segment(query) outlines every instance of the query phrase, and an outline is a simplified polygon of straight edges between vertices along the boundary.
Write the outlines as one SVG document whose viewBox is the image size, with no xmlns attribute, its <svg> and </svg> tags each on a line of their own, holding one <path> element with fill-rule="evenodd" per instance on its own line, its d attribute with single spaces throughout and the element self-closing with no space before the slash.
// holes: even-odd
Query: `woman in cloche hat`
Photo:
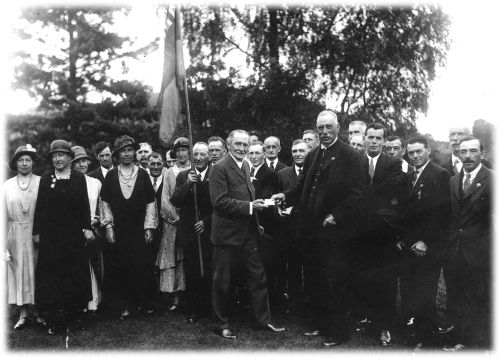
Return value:
<svg viewBox="0 0 500 358">
<path fill-rule="evenodd" d="M 67 340 L 70 325 L 75 322 L 77 313 L 87 307 L 88 302 L 92 299 L 89 263 L 89 258 L 86 248 L 87 243 L 95 239 L 91 229 L 90 210 L 85 177 L 82 173 L 71 169 L 71 161 L 74 157 L 70 144 L 66 141 L 61 139 L 51 142 L 49 156 L 55 169 L 41 176 L 34 218 L 33 239 L 39 250 L 38 262 L 36 269 L 36 290 L 35 295 L 37 304 L 40 310 L 45 310 L 48 314 L 49 334 L 53 335 L 61 329 L 65 329 Z M 55 316 L 58 311 L 65 314 Z"/>
<path fill-rule="evenodd" d="M 35 304 L 35 265 L 36 249 L 33 244 L 32 235 L 35 208 L 39 185 L 40 177 L 31 173 L 37 160 L 36 150 L 29 143 L 17 148 L 13 157 L 9 163 L 10 169 L 17 171 L 17 175 L 5 182 L 2 189 L 7 213 L 7 238 L 6 243 L 7 277 L 8 303 L 19 306 L 20 316 L 13 329 L 18 330 L 24 328 L 28 323 L 29 307 Z M 33 308 L 35 322 L 40 325 L 47 325 L 44 321 Z"/>
</svg>

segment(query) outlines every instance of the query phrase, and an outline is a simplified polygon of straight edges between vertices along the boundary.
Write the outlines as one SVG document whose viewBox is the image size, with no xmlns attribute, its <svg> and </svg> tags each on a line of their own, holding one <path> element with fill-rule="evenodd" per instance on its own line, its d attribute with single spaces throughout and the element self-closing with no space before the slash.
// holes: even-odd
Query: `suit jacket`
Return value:
<svg viewBox="0 0 500 358">
<path fill-rule="evenodd" d="M 408 194 L 405 205 L 405 231 L 403 239 L 407 248 L 409 248 L 418 241 L 424 241 L 429 248 L 429 253 L 436 257 L 440 257 L 444 252 L 446 240 L 449 230 L 450 215 L 449 184 L 449 175 L 447 171 L 439 166 L 429 161 L 414 186 L 411 185 L 414 175 L 413 171 L 407 173 L 407 182 Z"/>
<path fill-rule="evenodd" d="M 398 211 L 404 191 L 406 182 L 406 174 L 402 172 L 401 161 L 396 158 L 390 157 L 381 152 L 376 165 L 372 181 L 369 175 L 369 160 L 365 154 L 363 157 L 363 178 L 367 193 L 366 200 L 366 217 L 369 221 L 374 215 L 378 215 L 381 209 L 389 209 L 394 211 Z"/>
<path fill-rule="evenodd" d="M 463 194 L 463 189 L 462 185 L 464 172 L 463 171 L 450 179 L 452 218 L 450 239 L 451 241 L 451 256 L 459 250 L 461 250 L 466 260 L 473 265 L 478 267 L 488 265 L 490 261 L 492 230 L 491 232 L 493 218 L 492 207 L 492 203 L 493 171 L 483 166 L 482 166 L 467 192 Z"/>
<path fill-rule="evenodd" d="M 284 192 L 292 189 L 298 184 L 299 180 L 295 170 L 295 166 L 291 166 L 280 170 L 278 173 L 278 191 L 280 192 Z"/>
<path fill-rule="evenodd" d="M 197 238 L 194 230 L 195 220 L 194 193 L 192 184 L 186 181 L 190 170 L 187 170 L 179 173 L 176 179 L 176 183 L 175 188 L 170 200 L 172 204 L 180 209 L 179 216 L 180 222 L 177 234 L 177 243 L 183 247 L 195 245 Z M 198 209 L 199 219 L 203 221 L 205 226 L 204 230 L 200 236 L 204 239 L 208 241 L 211 228 L 212 206 L 210 198 L 209 181 L 211 166 L 209 165 L 203 181 L 196 184 Z"/>
<path fill-rule="evenodd" d="M 101 166 L 98 166 L 95 170 L 88 173 L 87 175 L 89 176 L 97 179 L 100 180 L 100 181 L 102 185 L 104 181 L 104 177 L 102 173 Z"/>
<path fill-rule="evenodd" d="M 214 245 L 225 246 L 241 246 L 244 242 L 249 230 L 250 225 L 254 225 L 257 230 L 257 222 L 254 217 L 250 215 L 250 204 L 255 198 L 255 191 L 254 187 L 250 181 L 250 169 L 247 161 L 243 160 L 243 165 L 241 170 L 231 155 L 227 155 L 216 163 L 212 168 L 210 173 L 209 182 L 210 195 L 213 209 L 211 235 L 211 240 Z"/>
<path fill-rule="evenodd" d="M 357 222 L 360 214 L 365 194 L 361 161 L 361 157 L 357 151 L 339 139 L 325 152 L 324 164 L 319 175 L 316 196 L 319 217 L 313 218 L 316 222 L 307 229 L 316 231 L 321 228 L 321 223 L 327 214 L 332 214 L 336 221 L 335 229 L 349 229 Z M 309 152 L 304 161 L 303 172 L 304 174 L 295 188 L 285 193 L 287 205 L 299 205 L 300 214 L 302 218 L 311 214 L 303 212 L 310 194 L 315 174 L 315 167 L 320 158 L 320 145 Z"/>
<path fill-rule="evenodd" d="M 278 184 L 277 173 L 269 168 L 265 162 L 258 170 L 252 183 L 255 189 L 255 199 L 266 199 L 270 198 L 273 194 L 278 193 Z M 260 224 L 266 229 L 265 232 L 270 233 L 273 231 L 273 227 L 276 220 L 274 207 L 268 207 L 259 213 Z"/>
</svg>

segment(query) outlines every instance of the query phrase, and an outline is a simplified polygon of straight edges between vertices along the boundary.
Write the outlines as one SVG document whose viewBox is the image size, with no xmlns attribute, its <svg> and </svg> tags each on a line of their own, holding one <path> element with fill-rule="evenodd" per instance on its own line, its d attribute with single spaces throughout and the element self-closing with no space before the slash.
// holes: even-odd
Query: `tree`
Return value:
<svg viewBox="0 0 500 358">
<path fill-rule="evenodd" d="M 28 91 L 29 94 L 39 99 L 41 108 L 65 108 L 77 102 L 86 102 L 86 95 L 91 91 L 115 94 L 113 82 L 106 76 L 112 62 L 121 59 L 132 58 L 152 50 L 158 47 L 158 38 L 142 48 L 135 49 L 131 40 L 109 30 L 113 23 L 115 14 L 119 12 L 127 12 L 127 9 L 62 7 L 58 8 L 39 7 L 24 9 L 17 33 L 24 40 L 31 40 L 30 50 L 44 45 L 44 51 L 31 53 L 24 49 L 17 54 L 20 60 L 16 70 L 14 86 Z M 45 40 L 50 37 L 50 44 Z M 53 41 L 58 37 L 58 42 Z"/>
<path fill-rule="evenodd" d="M 275 110 L 283 106 L 281 99 L 285 90 L 292 96 L 303 96 L 313 102 L 325 103 L 326 98 L 333 99 L 343 127 L 352 119 L 383 122 L 393 131 L 403 135 L 414 130 L 417 114 L 426 112 L 430 85 L 435 76 L 436 68 L 444 64 L 449 44 L 448 35 L 449 19 L 439 8 L 430 6 L 400 7 L 379 7 L 360 5 L 351 7 L 281 6 L 270 7 L 262 5 L 256 6 L 217 8 L 211 6 L 185 9 L 185 29 L 188 34 L 190 55 L 194 64 L 191 84 L 204 88 L 204 84 L 214 71 L 219 75 L 225 71 L 225 78 L 236 86 L 251 85 L 275 99 Z M 238 72 L 223 60 L 230 51 L 239 51 L 245 56 L 247 63 L 254 68 L 254 75 L 244 79 L 238 77 Z"/>
</svg>

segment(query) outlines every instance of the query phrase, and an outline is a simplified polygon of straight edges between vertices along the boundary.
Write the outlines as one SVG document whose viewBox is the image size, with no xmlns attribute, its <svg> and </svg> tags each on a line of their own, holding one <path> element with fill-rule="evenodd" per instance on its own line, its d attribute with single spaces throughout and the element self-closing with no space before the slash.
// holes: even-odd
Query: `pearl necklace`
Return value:
<svg viewBox="0 0 500 358">
<path fill-rule="evenodd" d="M 132 167 L 132 170 L 130 174 L 128 175 L 123 174 L 121 165 L 118 166 L 119 179 L 121 183 L 130 187 L 131 185 L 127 184 L 136 177 L 138 173 L 139 172 L 135 170 L 135 166 Z"/>
<path fill-rule="evenodd" d="M 22 184 L 20 180 L 20 175 L 17 176 L 17 182 L 19 187 L 21 191 L 26 191 L 30 185 L 31 179 L 32 179 L 32 175 L 31 172 L 27 183 L 26 184 Z"/>
</svg>

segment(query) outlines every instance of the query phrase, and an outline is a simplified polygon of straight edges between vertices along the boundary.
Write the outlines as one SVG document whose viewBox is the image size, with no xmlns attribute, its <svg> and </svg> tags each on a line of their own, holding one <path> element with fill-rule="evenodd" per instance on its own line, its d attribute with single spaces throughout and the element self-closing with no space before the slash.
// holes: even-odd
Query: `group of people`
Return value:
<svg viewBox="0 0 500 358">
<path fill-rule="evenodd" d="M 8 216 L 8 231 L 6 247 L 8 303 L 19 306 L 20 316 L 13 329 L 21 329 L 32 320 L 54 334 L 70 327 L 83 310 L 93 317 L 102 305 L 111 301 L 125 320 L 136 310 L 153 314 L 156 300 L 166 298 L 168 311 L 183 310 L 191 323 L 208 316 L 215 320 L 221 338 L 236 339 L 231 324 L 235 304 L 253 313 L 256 328 L 278 333 L 285 329 L 272 323 L 271 313 L 302 314 L 306 319 L 305 336 L 324 336 L 324 346 L 337 346 L 349 340 L 352 330 L 374 332 L 382 346 L 390 345 L 398 317 L 417 350 L 446 342 L 449 351 L 466 347 L 491 348 L 490 335 L 492 172 L 479 139 L 469 135 L 467 128 L 450 130 L 452 159 L 441 166 L 430 160 L 431 149 L 426 138 L 418 134 L 406 139 L 388 135 L 386 127 L 378 123 L 350 122 L 348 144 L 338 136 L 340 126 L 333 110 L 319 112 L 315 130 L 309 129 L 291 144 L 292 166 L 280 162 L 281 140 L 273 135 L 264 139 L 258 131 L 233 130 L 226 140 L 215 136 L 191 146 L 187 138 L 177 138 L 165 157 L 148 143 L 137 143 L 128 135 L 119 136 L 112 147 L 108 142 L 97 142 L 94 153 L 100 166 L 87 174 L 91 160 L 84 148 L 60 139 L 52 141 L 48 155 L 54 168 L 40 177 L 32 173 L 39 155 L 29 143 L 18 148 L 9 164 L 18 174 L 4 183 L 3 194 Z M 438 320 L 436 298 L 441 271 L 446 282 L 446 325 Z"/>
</svg>

